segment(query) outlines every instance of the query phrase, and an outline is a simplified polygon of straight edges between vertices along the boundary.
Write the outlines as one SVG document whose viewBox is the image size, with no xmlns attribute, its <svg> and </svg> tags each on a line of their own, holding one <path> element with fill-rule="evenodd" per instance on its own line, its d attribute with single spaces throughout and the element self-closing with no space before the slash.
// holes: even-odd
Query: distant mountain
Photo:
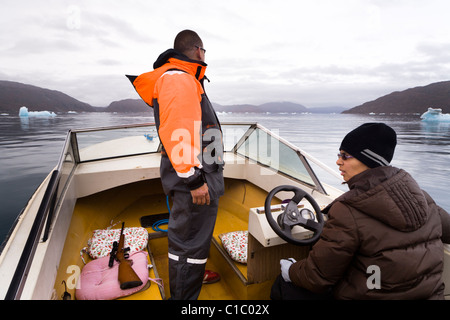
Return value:
<svg viewBox="0 0 450 320">
<path fill-rule="evenodd" d="M 364 114 L 375 113 L 396 114 L 420 114 L 427 111 L 428 107 L 441 108 L 444 113 L 450 113 L 450 81 L 444 81 L 425 86 L 412 88 L 402 91 L 392 93 L 350 109 L 346 109 L 342 107 L 308 108 L 300 104 L 289 102 L 271 102 L 259 105 L 244 104 L 238 105 L 222 105 L 213 103 L 217 112 L 280 113 L 347 113 Z M 16 82 L 0 80 L 0 113 L 18 114 L 20 107 L 25 106 L 31 111 L 50 111 L 64 113 L 69 111 L 84 112 L 154 112 L 140 99 L 126 99 L 112 102 L 108 107 L 95 107 L 75 99 L 61 92 Z"/>
<path fill-rule="evenodd" d="M 374 100 L 344 111 L 343 113 L 364 114 L 374 113 L 397 114 L 397 113 L 406 114 L 422 113 L 426 112 L 429 107 L 441 108 L 444 113 L 450 113 L 450 81 L 444 81 L 424 86 L 412 88 L 399 92 L 394 92 Z"/>
<path fill-rule="evenodd" d="M 80 112 L 85 111 L 87 112 L 96 110 L 88 104 L 77 100 L 61 92 L 53 90 L 45 89 L 38 87 L 21 83 L 8 81 L 0 81 L 0 112 L 15 113 L 19 111 L 20 107 L 25 106 L 27 107 L 29 111 L 46 111 L 61 112 L 76 111 Z"/>
<path fill-rule="evenodd" d="M 112 102 L 108 107 L 94 107 L 88 104 L 75 99 L 61 92 L 42 88 L 35 86 L 16 82 L 0 80 L 0 113 L 18 114 L 20 107 L 25 106 L 31 111 L 48 111 L 66 113 L 69 111 L 84 112 L 147 112 L 153 113 L 153 109 L 140 99 L 126 99 Z M 244 105 L 224 105 L 214 104 L 216 112 L 224 112 L 275 113 L 337 113 L 341 112 L 345 109 L 341 107 L 317 108 L 308 108 L 300 104 L 289 102 L 271 102 L 259 105 L 242 104 Z"/>
<path fill-rule="evenodd" d="M 124 99 L 126 100 L 115 101 L 111 103 L 108 107 L 103 110 L 105 112 L 151 112 L 153 115 L 153 108 L 149 107 L 142 99 Z"/>
<path fill-rule="evenodd" d="M 276 113 L 280 112 L 297 113 L 308 112 L 308 108 L 300 104 L 298 104 L 290 102 L 270 102 L 257 106 L 261 113 L 262 112 L 269 112 Z"/>
<path fill-rule="evenodd" d="M 346 109 L 342 107 L 312 108 L 307 108 L 304 106 L 299 104 L 288 102 L 270 102 L 258 106 L 249 104 L 233 105 L 221 105 L 213 102 L 213 105 L 216 112 L 251 113 L 303 113 L 307 112 L 314 113 L 339 113 Z M 102 111 L 109 112 L 153 112 L 153 109 L 140 99 L 127 99 L 113 102 L 106 108 Z"/>
<path fill-rule="evenodd" d="M 273 113 L 288 112 L 292 113 L 295 112 L 301 113 L 302 112 L 307 112 L 308 110 L 307 108 L 300 104 L 293 103 L 289 102 L 271 102 L 260 105 L 243 104 L 237 105 L 224 105 L 214 104 L 214 107 L 217 112 L 231 112 L 235 113 L 239 112 L 244 113 L 246 112 L 251 113 L 264 113 L 269 112 Z"/>
<path fill-rule="evenodd" d="M 300 104 L 289 102 L 270 102 L 265 104 L 257 105 L 246 104 L 236 105 L 227 105 L 213 104 L 216 112 L 222 112 L 245 113 L 340 113 L 346 109 L 342 107 L 328 107 L 312 108 L 308 108 Z"/>
<path fill-rule="evenodd" d="M 340 113 L 345 109 L 341 107 L 317 108 L 307 108 L 299 104 L 288 102 L 270 102 L 258 106 L 249 104 L 235 105 L 223 105 L 212 103 L 216 112 L 251 113 L 303 113 L 307 112 L 316 113 Z M 114 101 L 106 108 L 100 108 L 105 112 L 149 112 L 153 113 L 153 109 L 140 99 L 124 99 L 126 100 Z"/>
</svg>

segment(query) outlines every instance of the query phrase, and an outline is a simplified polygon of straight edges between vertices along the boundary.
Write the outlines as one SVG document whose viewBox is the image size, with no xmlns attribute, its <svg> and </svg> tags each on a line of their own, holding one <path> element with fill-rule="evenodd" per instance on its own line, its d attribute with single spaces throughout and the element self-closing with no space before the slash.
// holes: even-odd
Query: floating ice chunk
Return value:
<svg viewBox="0 0 450 320">
<path fill-rule="evenodd" d="M 428 111 L 422 114 L 420 118 L 423 120 L 421 121 L 435 121 L 446 122 L 450 122 L 450 114 L 444 114 L 442 113 L 442 109 L 438 108 L 428 108 Z"/>
<path fill-rule="evenodd" d="M 53 117 L 57 115 L 53 112 L 45 111 L 28 111 L 28 108 L 24 106 L 20 108 L 19 113 L 19 117 Z"/>
</svg>

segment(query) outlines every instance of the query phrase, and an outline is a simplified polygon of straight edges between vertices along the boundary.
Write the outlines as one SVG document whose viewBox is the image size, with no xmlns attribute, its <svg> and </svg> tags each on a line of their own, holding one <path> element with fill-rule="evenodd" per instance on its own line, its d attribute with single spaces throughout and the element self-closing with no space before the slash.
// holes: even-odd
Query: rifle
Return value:
<svg viewBox="0 0 450 320">
<path fill-rule="evenodd" d="M 124 229 L 124 223 L 123 221 L 119 241 L 120 242 L 114 241 L 112 250 L 110 254 L 109 267 L 113 266 L 115 260 L 119 263 L 118 274 L 118 279 L 120 283 L 120 288 L 123 290 L 133 288 L 142 285 L 142 282 L 135 272 L 132 268 L 133 261 L 128 259 L 129 255 L 128 252 L 130 249 L 129 247 L 125 248 L 125 237 L 123 233 Z"/>
</svg>

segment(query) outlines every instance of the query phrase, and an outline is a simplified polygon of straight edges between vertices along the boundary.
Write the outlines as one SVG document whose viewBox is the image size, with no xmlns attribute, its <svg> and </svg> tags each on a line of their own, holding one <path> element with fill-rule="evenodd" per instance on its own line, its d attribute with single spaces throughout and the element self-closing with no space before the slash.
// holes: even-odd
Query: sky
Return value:
<svg viewBox="0 0 450 320">
<path fill-rule="evenodd" d="M 350 108 L 393 92 L 437 82 L 450 80 L 450 24 L 448 20 L 450 0 L 294 0 L 163 0 L 2 0 L 0 15 L 0 80 L 16 81 L 63 92 L 83 102 L 102 107 L 118 100 L 139 98 L 124 74 L 136 75 L 153 70 L 152 66 L 159 54 L 173 46 L 173 41 L 179 30 L 190 29 L 196 31 L 202 39 L 206 50 L 207 75 L 211 82 L 206 84 L 206 91 L 211 101 L 222 105 L 239 104 L 260 104 L 268 102 L 287 101 L 310 107 L 341 106 Z"/>
</svg>

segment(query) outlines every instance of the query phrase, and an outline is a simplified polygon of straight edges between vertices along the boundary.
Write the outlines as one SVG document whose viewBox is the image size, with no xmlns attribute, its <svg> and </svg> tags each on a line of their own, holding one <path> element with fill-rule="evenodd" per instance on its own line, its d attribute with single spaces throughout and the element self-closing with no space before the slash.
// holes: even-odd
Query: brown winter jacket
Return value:
<svg viewBox="0 0 450 320">
<path fill-rule="evenodd" d="M 448 220 L 448 215 L 442 208 L 438 207 L 427 193 L 423 192 L 413 178 L 406 171 L 393 167 L 379 167 L 362 172 L 348 181 L 350 190 L 334 201 L 325 211 L 329 216 L 320 239 L 313 247 L 308 257 L 293 264 L 288 272 L 292 282 L 313 292 L 322 292 L 331 288 L 336 299 L 443 299 L 444 284 L 441 279 L 443 268 L 443 253 L 441 216 Z"/>
</svg>

